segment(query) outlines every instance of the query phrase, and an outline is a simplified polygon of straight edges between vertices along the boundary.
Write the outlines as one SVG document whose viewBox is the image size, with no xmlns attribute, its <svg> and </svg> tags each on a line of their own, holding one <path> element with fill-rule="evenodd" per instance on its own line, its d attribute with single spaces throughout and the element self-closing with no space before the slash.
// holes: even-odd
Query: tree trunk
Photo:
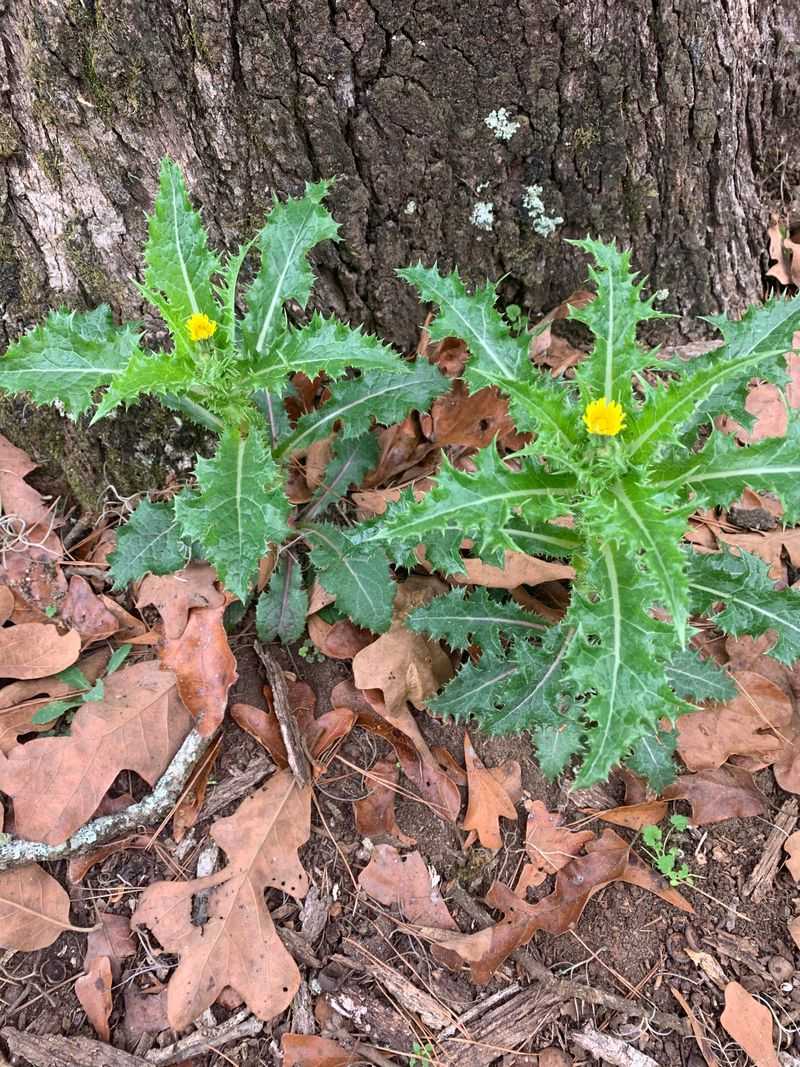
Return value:
<svg viewBox="0 0 800 1067">
<path fill-rule="evenodd" d="M 791 200 L 800 178 L 799 6 L 777 0 L 286 0 L 7 0 L 0 5 L 3 112 L 0 116 L 0 155 L 6 170 L 0 193 L 0 298 L 5 310 L 2 326 L 10 338 L 58 302 L 81 306 L 108 301 L 120 315 L 144 313 L 131 279 L 139 276 L 145 212 L 152 200 L 159 157 L 168 153 L 182 165 L 216 240 L 230 247 L 260 226 L 273 194 L 299 193 L 305 180 L 337 175 L 331 206 L 342 226 L 343 242 L 320 253 L 316 305 L 368 326 L 404 347 L 413 344 L 424 312 L 392 270 L 417 259 L 459 269 L 473 281 L 504 275 L 503 298 L 546 311 L 579 285 L 585 275 L 585 258 L 560 239 L 590 233 L 632 245 L 636 265 L 670 294 L 665 306 L 679 315 L 734 312 L 763 295 L 767 213 Z M 142 429 L 142 418 L 121 418 L 104 430 L 71 432 L 66 463 L 69 485 L 85 503 L 92 494 L 73 483 L 72 467 L 100 482 L 116 479 L 121 492 L 143 487 L 143 467 L 158 459 L 147 480 L 162 478 L 187 446 L 172 439 L 171 417 L 152 431 L 174 454 L 139 441 L 138 460 L 129 444 Z M 4 433 L 47 458 L 60 459 L 57 416 L 40 417 L 5 403 Z"/>
</svg>

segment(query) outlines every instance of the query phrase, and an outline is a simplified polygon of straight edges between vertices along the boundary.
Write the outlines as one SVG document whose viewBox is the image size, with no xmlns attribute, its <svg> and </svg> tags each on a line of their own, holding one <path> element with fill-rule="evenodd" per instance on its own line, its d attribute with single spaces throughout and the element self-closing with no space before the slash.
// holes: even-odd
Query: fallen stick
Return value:
<svg viewBox="0 0 800 1067">
<path fill-rule="evenodd" d="M 288 689 L 283 670 L 274 658 L 260 642 L 256 641 L 253 647 L 264 669 L 272 691 L 274 710 L 286 750 L 288 763 L 296 780 L 301 787 L 308 786 L 312 780 L 311 768 L 303 743 L 298 724 L 289 704 Z"/>
<path fill-rule="evenodd" d="M 13 1057 L 19 1057 L 38 1067 L 150 1067 L 148 1061 L 102 1042 L 82 1037 L 67 1037 L 60 1035 L 36 1035 L 5 1026 L 0 1033 Z"/>
<path fill-rule="evenodd" d="M 215 1027 L 201 1027 L 171 1045 L 158 1049 L 152 1049 L 145 1054 L 145 1061 L 158 1067 L 165 1067 L 188 1060 L 218 1048 L 233 1041 L 256 1036 L 263 1030 L 264 1023 L 246 1010 L 242 1010 Z"/>
<path fill-rule="evenodd" d="M 794 796 L 786 800 L 775 818 L 773 827 L 762 851 L 761 858 L 749 875 L 742 889 L 742 895 L 745 899 L 750 898 L 756 903 L 761 903 L 772 889 L 773 882 L 784 856 L 783 845 L 796 826 L 798 815 L 798 802 Z"/>
<path fill-rule="evenodd" d="M 142 800 L 117 813 L 96 818 L 77 831 L 64 842 L 52 845 L 2 835 L 0 847 L 0 872 L 33 863 L 56 861 L 85 853 L 141 827 L 156 824 L 168 815 L 180 796 L 197 762 L 209 747 L 215 735 L 205 737 L 192 730 L 151 792 Z"/>
<path fill-rule="evenodd" d="M 589 1024 L 583 1031 L 572 1032 L 569 1036 L 570 1041 L 592 1054 L 592 1056 L 616 1067 L 663 1067 L 657 1061 L 642 1053 L 626 1042 L 610 1035 L 601 1033 Z"/>
<path fill-rule="evenodd" d="M 623 997 L 570 980 L 560 978 L 520 948 L 511 953 L 511 958 L 523 968 L 531 979 L 543 982 L 562 995 L 565 1000 L 576 998 L 588 1003 L 606 1007 L 630 1017 L 645 1019 L 661 1027 L 688 1036 L 692 1035 L 688 1023 L 675 1014 L 637 1004 Z M 493 925 L 493 920 L 486 910 L 456 883 L 449 888 L 448 896 L 482 928 Z"/>
</svg>

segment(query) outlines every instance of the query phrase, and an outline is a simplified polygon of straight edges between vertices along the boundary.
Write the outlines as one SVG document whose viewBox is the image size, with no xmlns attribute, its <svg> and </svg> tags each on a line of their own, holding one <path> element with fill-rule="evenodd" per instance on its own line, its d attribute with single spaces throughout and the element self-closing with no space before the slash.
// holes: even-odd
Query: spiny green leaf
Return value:
<svg viewBox="0 0 800 1067">
<path fill-rule="evenodd" d="M 568 527 L 547 523 L 529 527 L 518 521 L 512 520 L 504 529 L 504 533 L 528 555 L 553 557 L 557 558 L 568 557 L 580 548 L 582 541 L 581 537 Z"/>
<path fill-rule="evenodd" d="M 363 333 L 360 328 L 352 328 L 335 318 L 326 318 L 316 312 L 307 326 L 286 331 L 274 352 L 274 359 L 265 370 L 257 370 L 253 380 L 255 385 L 261 385 L 261 379 L 277 375 L 282 378 L 291 373 L 304 373 L 311 379 L 322 373 L 333 379 L 341 377 L 348 368 L 392 374 L 408 373 L 412 367 L 394 349 L 381 343 L 374 335 Z"/>
<path fill-rule="evenodd" d="M 95 389 L 112 381 L 138 350 L 139 333 L 131 326 L 115 327 L 109 307 L 103 305 L 90 312 L 80 313 L 63 310 L 50 312 L 46 320 L 11 345 L 0 362 L 0 389 L 6 393 L 27 392 L 36 404 L 56 403 L 73 419 L 91 406 Z"/>
<path fill-rule="evenodd" d="M 518 380 L 528 360 L 528 339 L 525 335 L 516 337 L 495 307 L 497 296 L 495 286 L 488 282 L 473 294 L 468 293 L 457 271 L 447 275 L 440 274 L 437 267 L 426 268 L 419 264 L 397 271 L 400 277 L 416 287 L 424 300 L 436 304 L 441 312 L 428 327 L 430 338 L 434 341 L 453 336 L 464 341 L 470 354 L 464 377 L 473 392 L 491 383 Z"/>
<path fill-rule="evenodd" d="M 571 692 L 588 697 L 583 708 L 586 719 L 593 724 L 587 732 L 587 751 L 575 785 L 582 788 L 607 778 L 613 766 L 623 760 L 632 744 L 648 733 L 653 733 L 661 717 L 673 717 L 684 708 L 666 684 L 663 664 L 675 653 L 677 642 L 673 630 L 650 616 L 648 609 L 657 596 L 657 585 L 640 569 L 628 551 L 613 550 L 608 544 L 593 546 L 593 558 L 585 579 L 576 585 L 566 623 L 576 628 L 576 637 L 567 653 L 566 675 Z"/>
<path fill-rule="evenodd" d="M 289 198 L 284 202 L 276 200 L 265 225 L 257 237 L 261 260 L 259 272 L 245 294 L 245 300 L 248 310 L 240 326 L 247 351 L 260 361 L 284 328 L 283 304 L 289 300 L 294 300 L 305 308 L 314 284 L 314 275 L 307 259 L 308 254 L 320 241 L 337 238 L 338 226 L 322 203 L 332 184 L 329 180 L 306 185 L 303 198 Z"/>
<path fill-rule="evenodd" d="M 626 762 L 626 766 L 635 773 L 645 778 L 656 793 L 660 793 L 675 779 L 676 769 L 673 758 L 677 742 L 677 731 L 658 731 L 639 738 Z"/>
<path fill-rule="evenodd" d="M 334 453 L 326 468 L 322 483 L 315 492 L 307 513 L 307 519 L 312 520 L 323 514 L 330 505 L 344 496 L 351 485 L 360 485 L 366 474 L 377 465 L 379 456 L 378 440 L 374 434 L 366 433 L 359 437 L 344 440 L 337 438 L 334 445 Z"/>
<path fill-rule="evenodd" d="M 653 298 L 642 300 L 643 282 L 636 283 L 636 275 L 630 271 L 630 251 L 619 252 L 614 243 L 606 243 L 588 239 L 569 241 L 594 257 L 596 267 L 589 266 L 589 274 L 597 289 L 596 298 L 583 306 L 571 308 L 569 317 L 588 326 L 594 335 L 594 345 L 589 357 L 577 367 L 576 376 L 584 403 L 603 397 L 620 403 L 629 412 L 632 400 L 632 376 L 654 363 L 654 353 L 643 350 L 636 341 L 637 326 L 642 322 L 666 316 L 653 308 Z"/>
<path fill-rule="evenodd" d="M 448 391 L 451 384 L 438 369 L 423 359 L 415 363 L 408 374 L 386 376 L 383 372 L 371 371 L 358 378 L 337 382 L 332 385 L 330 399 L 317 411 L 311 412 L 301 417 L 294 432 L 278 449 L 278 455 L 306 448 L 314 441 L 321 439 L 331 433 L 335 423 L 341 421 L 341 436 L 346 439 L 360 436 L 369 430 L 373 420 L 386 426 L 401 421 L 412 410 L 426 410 L 434 398 Z"/>
<path fill-rule="evenodd" d="M 794 589 L 777 590 L 769 576 L 769 564 L 741 549 L 737 549 L 737 556 L 727 551 L 718 554 L 694 555 L 690 560 L 689 583 L 693 612 L 706 615 L 724 632 L 737 637 L 743 635 L 758 636 L 773 630 L 778 638 L 769 654 L 788 666 L 800 657 L 800 592 Z M 726 606 L 720 611 L 714 610 L 721 601 Z"/>
<path fill-rule="evenodd" d="M 305 630 L 308 607 L 308 595 L 303 585 L 301 568 L 288 553 L 283 553 L 266 589 L 259 598 L 256 610 L 256 627 L 259 640 L 269 642 L 277 638 L 287 644 L 300 638 Z"/>
<path fill-rule="evenodd" d="M 476 468 L 474 473 L 458 470 L 443 458 L 435 487 L 417 502 L 410 492 L 388 508 L 386 514 L 375 523 L 366 526 L 356 535 L 364 540 L 388 542 L 396 552 L 400 545 L 411 551 L 420 543 L 426 543 L 430 559 L 436 568 L 452 574 L 463 571 L 459 548 L 464 537 L 471 537 L 476 541 L 475 550 L 484 559 L 507 548 L 524 552 L 525 548 L 514 542 L 510 521 L 519 512 L 524 520 L 544 519 L 566 511 L 566 504 L 576 487 L 570 475 L 549 475 L 540 464 L 526 459 L 521 471 L 513 471 L 505 464 L 493 444 L 478 451 L 473 458 Z"/>
<path fill-rule="evenodd" d="M 144 498 L 127 521 L 117 532 L 117 545 L 113 553 L 109 556 L 110 574 L 114 580 L 114 588 L 121 588 L 149 573 L 159 575 L 170 574 L 182 569 L 186 564 L 189 554 L 189 550 L 181 535 L 172 504 L 151 502 Z"/>
<path fill-rule="evenodd" d="M 460 721 L 475 717 L 481 728 L 492 734 L 517 732 L 545 724 L 563 724 L 559 693 L 562 663 L 572 635 L 553 627 L 545 635 L 541 643 L 537 645 L 518 638 L 507 651 L 490 650 L 483 654 L 477 663 L 468 662 L 428 705 L 438 714 Z"/>
<path fill-rule="evenodd" d="M 635 555 L 641 552 L 648 570 L 658 586 L 658 598 L 671 615 L 680 646 L 685 644 L 688 619 L 688 595 L 685 576 L 686 554 L 681 546 L 681 539 L 686 530 L 688 516 L 694 509 L 693 504 L 675 505 L 669 494 L 657 492 L 643 485 L 634 476 L 612 482 L 607 490 L 586 501 L 583 511 L 585 533 L 588 538 L 596 537 L 611 542 Z"/>
<path fill-rule="evenodd" d="M 219 347 L 224 347 L 232 351 L 237 345 L 239 326 L 236 307 L 239 277 L 243 264 L 255 241 L 254 237 L 253 239 L 241 245 L 236 254 L 229 256 L 220 271 L 221 279 L 219 284 L 215 285 L 215 292 L 221 306 Z"/>
<path fill-rule="evenodd" d="M 169 309 L 173 328 L 179 323 L 183 324 L 193 314 L 205 314 L 216 321 L 218 312 L 212 289 L 212 279 L 219 269 L 218 257 L 208 248 L 208 237 L 199 212 L 191 206 L 181 169 L 171 159 L 164 159 L 161 164 L 158 195 L 148 220 L 149 238 L 144 250 L 146 266 L 145 281 L 147 287 L 162 295 Z"/>
<path fill-rule="evenodd" d="M 737 687 L 728 673 L 719 667 L 710 659 L 701 658 L 694 649 L 685 649 L 676 654 L 666 668 L 666 677 L 673 690 L 682 698 L 694 701 L 710 701 L 720 702 L 732 699 L 737 694 Z"/>
<path fill-rule="evenodd" d="M 501 602 L 492 598 L 487 589 L 479 587 L 468 597 L 464 588 L 455 588 L 446 594 L 435 598 L 409 615 L 406 624 L 412 630 L 429 634 L 433 638 L 445 640 L 451 648 L 466 649 L 473 643 L 485 650 L 501 654 L 500 633 L 529 637 L 546 630 L 545 625 L 510 600 Z"/>
<path fill-rule="evenodd" d="M 518 431 L 536 431 L 537 437 L 535 443 L 522 451 L 544 456 L 573 468 L 579 460 L 576 451 L 581 446 L 582 433 L 581 412 L 570 396 L 569 388 L 563 383 L 553 381 L 544 377 L 538 382 L 504 382 L 499 386 L 510 399 L 510 412 Z"/>
<path fill-rule="evenodd" d="M 800 518 L 800 418 L 791 418 L 786 437 L 770 438 L 748 446 L 739 446 L 734 437 L 717 431 L 712 433 L 710 441 L 701 452 L 691 454 L 681 459 L 663 463 L 653 473 L 653 482 L 673 491 L 685 487 L 697 494 L 693 501 L 695 507 L 719 505 L 726 507 L 739 497 L 747 486 L 755 490 L 776 492 L 782 501 L 787 522 L 796 523 Z"/>
<path fill-rule="evenodd" d="M 287 521 L 289 505 L 283 490 L 281 473 L 271 457 L 262 432 L 252 427 L 247 437 L 242 437 L 236 429 L 225 430 L 213 459 L 198 458 L 196 472 L 200 492 L 182 493 L 175 501 L 176 515 L 184 535 L 198 542 L 226 588 L 242 600 L 248 596 L 259 563 L 270 543 L 282 541 L 288 533 Z"/>
<path fill-rule="evenodd" d="M 311 559 L 323 587 L 336 598 L 337 607 L 356 624 L 377 633 L 385 632 L 391 624 L 395 589 L 386 555 L 380 546 L 354 545 L 342 530 L 329 524 L 319 524 L 302 529 L 311 546 Z"/>
<path fill-rule="evenodd" d="M 584 736 L 584 728 L 577 720 L 565 717 L 562 723 L 536 726 L 532 731 L 532 737 L 540 769 L 545 777 L 552 780 L 564 771 L 570 759 L 581 752 Z"/>
<path fill-rule="evenodd" d="M 184 393 L 193 385 L 196 374 L 191 364 L 174 353 L 148 353 L 137 349 L 122 370 L 114 376 L 108 389 L 103 396 L 92 419 L 93 425 L 122 403 L 128 405 L 136 401 L 143 395 L 165 396 L 170 393 Z"/>
<path fill-rule="evenodd" d="M 632 419 L 624 434 L 625 448 L 631 462 L 640 466 L 650 460 L 660 447 L 669 443 L 677 429 L 689 420 L 696 408 L 725 382 L 738 379 L 746 372 L 754 372 L 792 347 L 792 336 L 800 326 L 800 295 L 789 300 L 775 299 L 758 308 L 751 308 L 739 322 L 716 319 L 712 321 L 722 329 L 726 344 L 692 363 L 683 379 L 651 392 L 641 413 Z"/>
</svg>

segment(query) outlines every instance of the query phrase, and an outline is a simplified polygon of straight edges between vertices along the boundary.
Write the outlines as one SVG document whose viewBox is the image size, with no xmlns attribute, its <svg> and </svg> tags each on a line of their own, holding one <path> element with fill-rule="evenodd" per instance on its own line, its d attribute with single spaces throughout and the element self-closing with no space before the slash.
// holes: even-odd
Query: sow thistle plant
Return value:
<svg viewBox="0 0 800 1067">
<path fill-rule="evenodd" d="M 267 547 L 301 535 L 309 545 L 312 565 L 343 613 L 375 631 L 388 628 L 394 591 L 385 554 L 352 549 L 337 526 L 320 521 L 328 508 L 377 463 L 377 444 L 369 431 L 373 421 L 390 425 L 449 389 L 450 382 L 426 360 L 411 364 L 374 337 L 317 313 L 299 328 L 289 323 L 284 305 L 291 300 L 305 310 L 315 281 L 307 255 L 320 241 L 337 239 L 338 226 L 322 203 L 331 182 L 306 185 L 305 196 L 275 202 L 261 231 L 232 255 L 221 257 L 211 248 L 200 214 L 190 204 L 182 173 L 173 161 L 164 160 L 144 253 L 145 271 L 140 293 L 159 312 L 169 332 L 170 347 L 156 353 L 141 346 L 141 330 L 132 324 L 115 325 L 107 306 L 83 313 L 59 310 L 10 347 L 0 366 L 0 389 L 27 393 L 39 404 L 56 403 L 73 419 L 88 411 L 99 397 L 92 423 L 148 394 L 218 435 L 214 456 L 196 460 L 196 488 L 183 489 L 170 503 L 141 502 L 119 535 L 110 570 L 118 587 L 147 573 L 166 574 L 182 568 L 193 552 L 213 564 L 227 589 L 246 602 Z M 286 552 L 257 608 L 260 635 L 294 640 L 304 631 L 306 599 L 300 568 Z M 284 489 L 288 463 L 341 425 L 322 487 L 302 514 L 294 515 Z M 283 403 L 293 374 L 327 375 L 330 397 L 320 409 L 303 415 L 292 428 Z M 251 250 L 261 261 L 252 282 L 241 292 L 240 273 Z"/>
<path fill-rule="evenodd" d="M 776 634 L 772 655 L 787 664 L 800 657 L 800 597 L 795 590 L 775 591 L 765 563 L 747 552 L 695 555 L 681 542 L 694 509 L 732 503 L 747 486 L 779 494 L 788 523 L 800 515 L 800 428 L 795 417 L 785 437 L 744 447 L 714 427 L 713 417 L 725 410 L 749 425 L 744 403 L 750 377 L 787 381 L 785 355 L 800 324 L 800 299 L 772 301 L 737 320 L 708 319 L 722 333 L 723 345 L 691 363 L 665 362 L 637 342 L 637 326 L 662 316 L 630 269 L 630 256 L 611 245 L 588 240 L 573 242 L 594 257 L 595 300 L 570 315 L 591 330 L 595 345 L 570 382 L 539 373 L 529 359 L 531 334 L 508 323 L 498 311 L 493 284 L 469 294 L 458 276 L 418 265 L 399 272 L 440 310 L 430 329 L 432 338 L 459 337 L 470 352 L 464 373 L 470 391 L 496 385 L 508 398 L 516 429 L 536 434 L 532 444 L 502 459 L 494 444 L 476 453 L 472 472 L 443 463 L 434 488 L 416 503 L 410 491 L 384 515 L 351 534 L 355 547 L 383 545 L 399 566 L 413 567 L 421 543 L 431 564 L 446 575 L 463 571 L 462 542 L 470 537 L 475 556 L 500 565 L 506 549 L 570 560 L 576 572 L 568 611 L 560 624 L 546 627 L 512 601 L 457 588 L 412 613 L 407 624 L 460 650 L 481 649 L 430 704 L 434 712 L 460 720 L 473 715 L 489 733 L 531 731 L 541 768 L 552 777 L 579 756 L 578 787 L 606 779 L 613 766 L 624 762 L 659 788 L 672 779 L 675 736 L 669 724 L 694 707 L 689 700 L 724 699 L 734 694 L 730 677 L 690 649 L 691 616 L 706 615 L 726 634 Z"/>
</svg>

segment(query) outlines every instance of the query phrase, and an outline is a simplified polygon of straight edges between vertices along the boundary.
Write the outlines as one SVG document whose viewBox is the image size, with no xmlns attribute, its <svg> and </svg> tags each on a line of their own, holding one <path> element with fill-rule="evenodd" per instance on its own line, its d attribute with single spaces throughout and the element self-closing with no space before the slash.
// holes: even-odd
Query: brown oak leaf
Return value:
<svg viewBox="0 0 800 1067">
<path fill-rule="evenodd" d="M 464 829 L 476 832 L 482 846 L 493 851 L 500 849 L 503 843 L 500 828 L 500 817 L 516 821 L 517 815 L 514 803 L 507 790 L 497 776 L 482 763 L 474 749 L 469 735 L 465 731 L 464 740 L 464 750 L 468 789 L 468 807 L 463 823 Z"/>
<path fill-rule="evenodd" d="M 376 845 L 369 863 L 358 877 L 359 886 L 375 899 L 388 906 L 397 906 L 401 915 L 407 922 L 439 929 L 458 930 L 437 886 L 433 884 L 430 872 L 422 856 L 418 851 L 402 854 L 390 844 Z"/>
<path fill-rule="evenodd" d="M 188 563 L 186 568 L 173 574 L 164 576 L 150 575 L 144 578 L 139 587 L 136 604 L 139 609 L 148 606 L 155 607 L 163 621 L 165 638 L 175 640 L 181 637 L 187 626 L 191 608 L 219 608 L 225 604 L 224 594 L 216 587 L 217 577 L 215 570 L 209 564 L 199 561 Z"/>
<path fill-rule="evenodd" d="M 0 677 L 16 679 L 34 679 L 56 674 L 73 664 L 80 654 L 81 640 L 80 634 L 74 629 L 60 635 L 56 626 L 48 623 L 32 622 L 0 628 Z"/>
<path fill-rule="evenodd" d="M 237 679 L 236 660 L 230 648 L 223 622 L 225 601 L 217 606 L 191 609 L 188 622 L 180 637 L 166 641 L 161 651 L 161 660 L 164 666 L 175 672 L 180 698 L 196 721 L 196 728 L 201 735 L 208 736 L 218 728 L 224 718 L 229 691 Z"/>
</svg>

